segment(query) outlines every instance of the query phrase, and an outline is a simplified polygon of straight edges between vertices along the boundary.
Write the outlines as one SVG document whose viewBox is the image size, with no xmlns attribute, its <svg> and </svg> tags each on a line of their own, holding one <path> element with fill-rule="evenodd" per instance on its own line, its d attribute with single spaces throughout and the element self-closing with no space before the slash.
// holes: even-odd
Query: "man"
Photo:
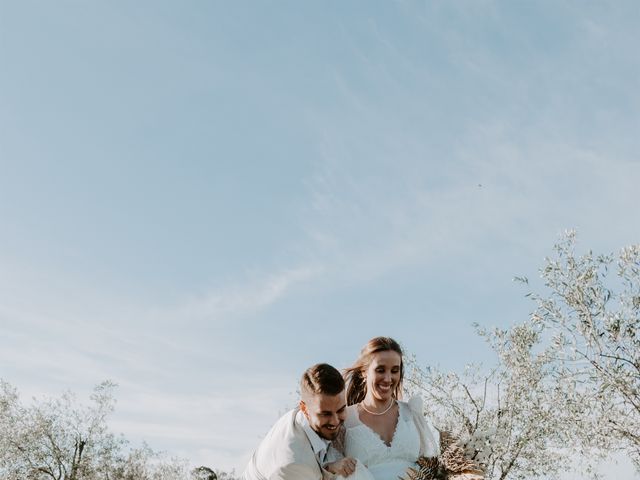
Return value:
<svg viewBox="0 0 640 480">
<path fill-rule="evenodd" d="M 243 480 L 319 480 L 333 478 L 337 473 L 347 476 L 355 470 L 355 460 L 351 458 L 342 458 L 335 449 L 331 448 L 331 441 L 336 439 L 342 433 L 346 410 L 345 384 L 340 372 L 328 364 L 316 364 L 305 371 L 300 382 L 301 399 L 298 407 L 282 416 L 271 429 L 254 453 L 243 475 Z"/>
</svg>

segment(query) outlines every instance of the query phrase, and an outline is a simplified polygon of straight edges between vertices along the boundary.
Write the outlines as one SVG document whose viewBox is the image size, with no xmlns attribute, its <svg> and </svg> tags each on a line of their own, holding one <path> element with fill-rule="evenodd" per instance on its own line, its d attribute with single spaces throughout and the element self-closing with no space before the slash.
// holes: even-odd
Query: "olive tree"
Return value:
<svg viewBox="0 0 640 480">
<path fill-rule="evenodd" d="M 413 362 L 413 373 L 409 382 L 411 389 L 424 397 L 426 412 L 438 428 L 455 431 L 485 464 L 487 478 L 498 479 L 551 478 L 571 466 L 571 459 L 579 455 L 586 474 L 608 453 L 626 451 L 640 472 L 640 245 L 625 247 L 616 255 L 575 254 L 575 232 L 567 232 L 554 247 L 554 255 L 546 260 L 540 272 L 546 289 L 544 293 L 526 293 L 536 303 L 531 317 L 506 329 L 491 330 L 477 326 L 477 331 L 490 344 L 497 356 L 496 365 L 490 370 L 469 366 L 462 375 L 441 372 L 433 368 L 421 368 Z M 529 283 L 526 277 L 515 278 L 523 284 Z"/>
<path fill-rule="evenodd" d="M 65 393 L 59 398 L 34 399 L 33 404 L 26 406 L 22 404 L 16 390 L 5 381 L 0 380 L 0 477 L 4 480 L 189 480 L 191 476 L 186 461 L 178 458 L 168 458 L 163 454 L 155 451 L 145 444 L 138 448 L 130 448 L 126 440 L 111 433 L 108 428 L 107 417 L 113 411 L 115 403 L 113 392 L 115 385 L 110 382 L 103 382 L 94 389 L 88 405 L 81 404 L 71 392 Z"/>
<path fill-rule="evenodd" d="M 0 380 L 0 473 L 2 477 L 11 480 L 26 479 L 79 480 L 89 478 L 98 478 L 115 463 L 123 441 L 112 434 L 107 429 L 106 418 L 113 410 L 115 401 L 112 392 L 115 385 L 110 382 L 103 382 L 94 389 L 89 406 L 79 405 L 74 395 L 69 392 L 56 399 L 46 399 L 24 407 L 20 402 L 17 392 L 6 382 Z"/>
<path fill-rule="evenodd" d="M 545 294 L 531 294 L 537 306 L 531 319 L 541 328 L 550 344 L 554 345 L 557 353 L 555 360 L 558 382 L 568 387 L 566 393 L 574 403 L 584 404 L 583 411 L 576 410 L 574 421 L 583 428 L 574 430 L 575 438 L 584 448 L 595 446 L 612 450 L 625 450 L 640 471 L 640 244 L 622 248 L 618 254 L 595 255 L 590 251 L 582 255 L 575 254 L 576 239 L 575 232 L 567 232 L 555 247 L 553 257 L 547 258 L 541 274 L 547 289 Z"/>
<path fill-rule="evenodd" d="M 565 397 L 553 381 L 554 368 L 550 360 L 552 352 L 540 348 L 540 331 L 534 324 L 527 322 L 505 330 L 478 330 L 489 342 L 499 358 L 496 366 L 488 370 L 479 365 L 469 365 L 462 374 L 440 371 L 435 368 L 423 368 L 411 360 L 408 388 L 412 394 L 419 394 L 424 398 L 425 413 L 438 430 L 452 432 L 466 449 L 469 455 L 484 466 L 486 479 L 518 479 L 553 478 L 571 466 L 565 447 L 567 438 L 567 419 L 560 414 Z"/>
</svg>

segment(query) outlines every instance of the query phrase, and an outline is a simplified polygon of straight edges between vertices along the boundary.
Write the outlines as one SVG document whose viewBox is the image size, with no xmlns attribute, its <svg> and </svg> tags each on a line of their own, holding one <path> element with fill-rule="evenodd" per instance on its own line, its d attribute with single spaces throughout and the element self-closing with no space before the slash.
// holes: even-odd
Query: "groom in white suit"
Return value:
<svg viewBox="0 0 640 480">
<path fill-rule="evenodd" d="M 334 478 L 336 473 L 346 476 L 355 470 L 355 460 L 343 457 L 330 445 L 342 432 L 346 411 L 345 382 L 339 371 L 328 364 L 317 364 L 305 370 L 300 383 L 301 398 L 299 407 L 287 413 L 278 420 L 255 451 L 243 474 L 243 480 L 324 480 Z"/>
</svg>

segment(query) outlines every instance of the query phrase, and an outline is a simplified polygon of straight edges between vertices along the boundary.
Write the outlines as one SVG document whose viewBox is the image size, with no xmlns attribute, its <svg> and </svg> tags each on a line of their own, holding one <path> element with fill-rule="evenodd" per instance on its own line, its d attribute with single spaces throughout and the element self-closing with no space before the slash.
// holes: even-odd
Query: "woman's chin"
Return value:
<svg viewBox="0 0 640 480">
<path fill-rule="evenodd" d="M 381 390 L 380 389 L 376 390 L 376 396 L 379 401 L 386 401 L 388 402 L 392 397 L 392 389 L 385 390 Z"/>
</svg>

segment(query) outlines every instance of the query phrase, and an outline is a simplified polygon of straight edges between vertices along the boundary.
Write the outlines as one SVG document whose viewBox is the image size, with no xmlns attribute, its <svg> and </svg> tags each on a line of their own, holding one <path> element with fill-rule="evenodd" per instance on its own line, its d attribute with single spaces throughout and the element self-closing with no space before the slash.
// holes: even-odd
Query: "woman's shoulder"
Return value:
<svg viewBox="0 0 640 480">
<path fill-rule="evenodd" d="M 407 417 L 418 415 L 423 415 L 423 402 L 421 396 L 414 396 L 405 401 L 399 400 L 397 401 L 401 414 Z"/>
<path fill-rule="evenodd" d="M 358 413 L 357 404 L 353 404 L 346 407 L 346 416 L 344 424 L 346 428 L 352 428 L 361 424 Z"/>
<path fill-rule="evenodd" d="M 424 406 L 422 397 L 418 396 L 414 396 L 405 401 L 397 402 L 401 405 L 401 413 L 404 409 L 404 416 L 405 420 L 411 419 L 420 433 L 422 446 L 421 449 L 422 455 L 431 456 L 437 455 L 439 451 L 439 432 L 434 427 L 430 419 L 425 416 Z"/>
</svg>

